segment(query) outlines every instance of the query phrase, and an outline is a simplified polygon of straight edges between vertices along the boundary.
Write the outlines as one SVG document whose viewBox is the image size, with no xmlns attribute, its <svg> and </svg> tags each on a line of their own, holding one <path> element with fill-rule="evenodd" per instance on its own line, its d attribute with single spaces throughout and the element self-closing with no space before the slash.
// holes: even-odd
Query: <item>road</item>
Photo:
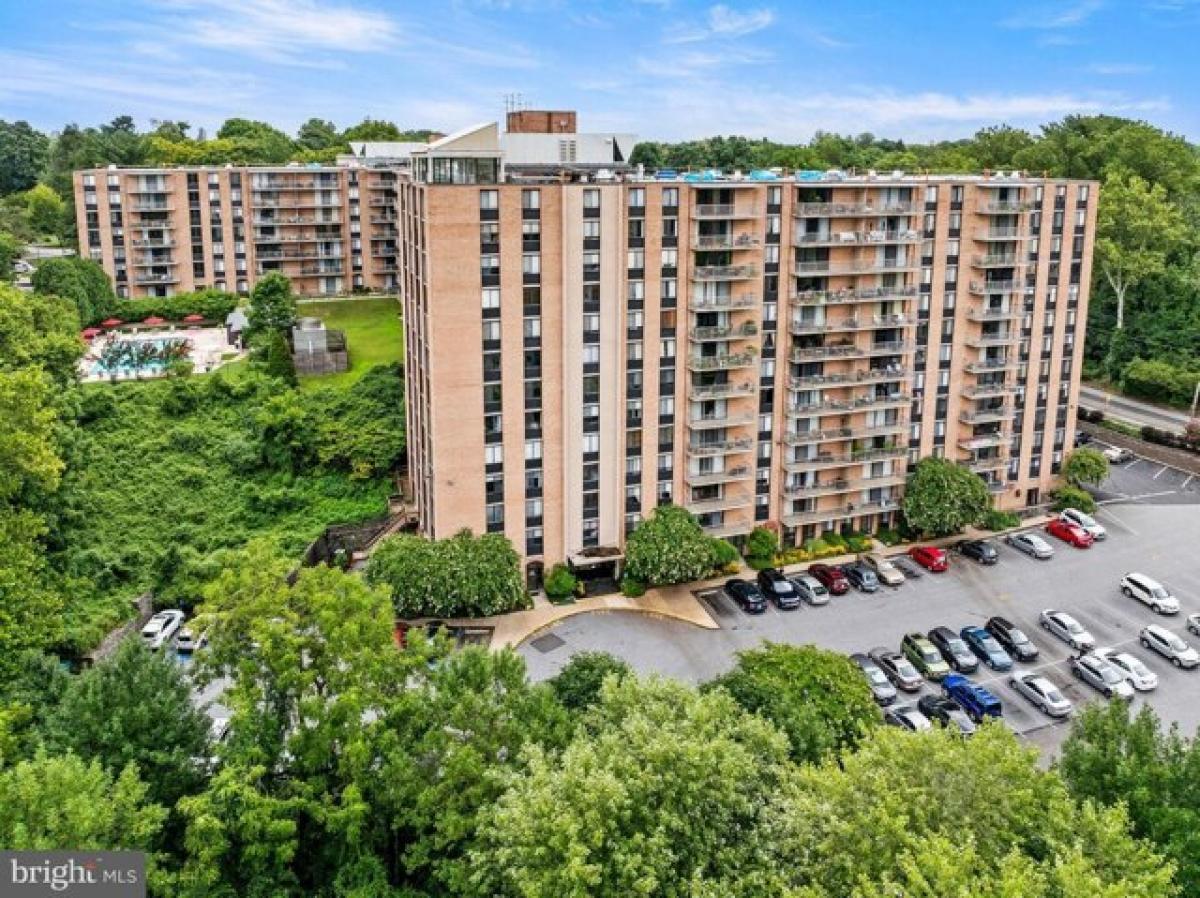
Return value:
<svg viewBox="0 0 1200 898">
<path fill-rule="evenodd" d="M 1139 426 L 1149 426 L 1182 434 L 1190 416 L 1184 412 L 1170 410 L 1088 386 L 1080 386 L 1080 404 L 1088 409 L 1101 410 L 1110 418 Z"/>
</svg>

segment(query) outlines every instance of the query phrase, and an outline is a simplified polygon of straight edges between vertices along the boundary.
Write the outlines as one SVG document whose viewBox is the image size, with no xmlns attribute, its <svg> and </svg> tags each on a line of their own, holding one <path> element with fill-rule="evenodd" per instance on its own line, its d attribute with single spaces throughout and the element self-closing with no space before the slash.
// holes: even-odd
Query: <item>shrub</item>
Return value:
<svg viewBox="0 0 1200 898">
<path fill-rule="evenodd" d="M 695 517 L 683 507 L 667 505 L 655 509 L 650 516 L 641 522 L 627 540 L 626 552 L 627 570 L 630 575 L 650 586 L 668 585 L 701 579 L 712 570 L 713 560 L 712 539 L 704 533 Z"/>
<path fill-rule="evenodd" d="M 1064 486 L 1053 494 L 1054 501 L 1053 506 L 1054 510 L 1059 511 L 1069 507 L 1088 513 L 1095 511 L 1095 502 L 1092 496 L 1084 490 L 1071 486 Z"/>
<path fill-rule="evenodd" d="M 1106 457 L 1098 450 L 1086 448 L 1078 448 L 1070 453 L 1063 463 L 1061 473 L 1065 481 L 1072 486 L 1081 487 L 1086 484 L 1098 485 L 1108 477 L 1109 465 Z"/>
<path fill-rule="evenodd" d="M 779 539 L 777 534 L 769 528 L 758 526 L 753 529 L 748 538 L 746 549 L 751 566 L 755 566 L 755 561 L 764 559 L 768 561 L 773 560 L 779 549 Z"/>
<path fill-rule="evenodd" d="M 544 583 L 544 589 L 549 599 L 558 601 L 570 599 L 574 596 L 578 583 L 577 579 L 565 564 L 560 563 L 553 566 Z"/>
<path fill-rule="evenodd" d="M 897 529 L 884 527 L 879 529 L 875 535 L 875 539 L 887 546 L 893 546 L 899 544 L 902 540 L 900 533 Z"/>
<path fill-rule="evenodd" d="M 624 596 L 634 598 L 639 597 L 645 594 L 646 588 L 643 583 L 629 576 L 624 576 L 621 582 L 621 591 Z"/>
<path fill-rule="evenodd" d="M 1019 526 L 1021 522 L 1020 516 L 1013 512 L 1004 511 L 992 508 L 988 510 L 977 525 L 982 529 L 993 531 L 999 531 Z"/>
<path fill-rule="evenodd" d="M 856 553 L 870 552 L 873 548 L 873 544 L 871 539 L 864 535 L 859 534 L 847 538 L 847 543 L 849 551 Z"/>
<path fill-rule="evenodd" d="M 828 546 L 842 550 L 847 549 L 847 540 L 839 533 L 835 531 L 827 531 L 822 538 Z"/>
<path fill-rule="evenodd" d="M 714 538 L 712 542 L 712 565 L 714 569 L 724 569 L 731 565 L 737 566 L 740 559 L 740 554 L 735 546 L 723 539 Z"/>
<path fill-rule="evenodd" d="M 557 700 L 570 711 L 579 712 L 586 710 L 599 699 L 601 686 L 608 677 L 621 679 L 631 674 L 632 670 L 626 662 L 606 652 L 600 651 L 589 651 L 575 654 L 556 676 L 547 681 Z"/>
<path fill-rule="evenodd" d="M 817 556 L 828 551 L 830 547 L 828 543 L 818 537 L 804 541 L 803 548 L 810 556 Z"/>
<path fill-rule="evenodd" d="M 1122 387 L 1128 394 L 1157 401 L 1185 405 L 1191 400 L 1198 373 L 1176 366 L 1164 361 L 1135 358 L 1124 368 L 1121 378 Z"/>
</svg>

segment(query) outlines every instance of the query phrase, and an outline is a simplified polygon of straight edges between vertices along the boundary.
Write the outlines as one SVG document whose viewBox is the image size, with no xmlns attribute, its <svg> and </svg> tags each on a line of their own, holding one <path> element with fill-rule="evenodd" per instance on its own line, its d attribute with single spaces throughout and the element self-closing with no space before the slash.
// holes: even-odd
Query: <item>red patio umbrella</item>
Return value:
<svg viewBox="0 0 1200 898">
<path fill-rule="evenodd" d="M 94 327 L 90 327 L 85 329 L 80 333 L 84 340 L 90 340 L 103 332 L 101 328 Z"/>
<path fill-rule="evenodd" d="M 159 325 L 165 323 L 165 319 L 157 316 L 150 316 L 143 320 L 142 324 L 151 325 Z"/>
<path fill-rule="evenodd" d="M 193 313 L 186 316 L 182 319 L 185 322 L 200 322 L 205 320 L 203 315 Z"/>
<path fill-rule="evenodd" d="M 122 324 L 124 322 L 120 319 L 114 318 L 110 318 L 101 322 L 101 325 L 106 328 L 111 328 L 116 327 Z"/>
</svg>

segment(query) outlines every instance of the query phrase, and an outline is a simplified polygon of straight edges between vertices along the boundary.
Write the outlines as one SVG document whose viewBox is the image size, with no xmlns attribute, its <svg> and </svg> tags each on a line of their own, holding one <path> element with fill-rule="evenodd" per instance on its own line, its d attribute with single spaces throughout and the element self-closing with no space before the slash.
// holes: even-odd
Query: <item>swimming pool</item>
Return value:
<svg viewBox="0 0 1200 898">
<path fill-rule="evenodd" d="M 86 369 L 90 375 L 101 377 L 127 377 L 139 374 L 161 374 L 170 362 L 160 357 L 149 358 L 138 364 L 133 363 L 128 355 L 124 355 L 114 368 L 107 367 L 101 359 L 91 361 Z M 139 345 L 150 344 L 159 354 L 170 347 L 179 346 L 190 347 L 190 341 L 181 337 L 161 337 L 141 340 L 126 339 L 114 341 L 110 346 L 118 350 L 124 350 L 127 354 Z M 101 355 L 112 351 L 107 347 Z"/>
</svg>

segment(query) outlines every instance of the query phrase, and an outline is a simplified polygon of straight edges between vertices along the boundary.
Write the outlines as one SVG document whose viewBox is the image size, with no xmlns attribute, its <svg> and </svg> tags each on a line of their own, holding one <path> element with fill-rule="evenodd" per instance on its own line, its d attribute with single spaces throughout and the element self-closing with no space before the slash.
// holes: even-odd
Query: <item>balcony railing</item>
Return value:
<svg viewBox="0 0 1200 898">
<path fill-rule="evenodd" d="M 756 294 L 740 294 L 736 296 L 701 297 L 693 296 L 689 306 L 690 310 L 695 312 L 710 311 L 733 311 L 758 308 L 759 300 Z"/>
<path fill-rule="evenodd" d="M 1015 359 L 990 359 L 984 360 L 969 361 L 964 366 L 964 370 L 969 373 L 976 374 L 1012 370 L 1016 368 L 1018 363 Z"/>
<path fill-rule="evenodd" d="M 1028 202 L 994 201 L 990 201 L 977 205 L 977 211 L 983 214 L 1019 214 L 1027 211 L 1031 208 L 1032 204 Z"/>
<path fill-rule="evenodd" d="M 159 239 L 135 239 L 130 242 L 132 247 L 139 248 L 165 248 L 174 247 L 178 241 L 170 238 L 161 238 Z"/>
<path fill-rule="evenodd" d="M 828 388 L 892 381 L 906 378 L 911 373 L 909 368 L 897 365 L 891 365 L 887 367 L 842 374 L 825 374 L 794 376 L 788 378 L 788 389 L 797 390 L 823 387 Z"/>
<path fill-rule="evenodd" d="M 337 189 L 340 185 L 337 178 L 325 179 L 299 178 L 279 178 L 252 178 L 251 183 L 251 191 L 272 191 L 325 190 Z"/>
<path fill-rule="evenodd" d="M 694 235 L 691 242 L 692 248 L 696 250 L 745 250 L 754 249 L 760 246 L 760 241 L 757 236 L 748 234 L 728 235 Z"/>
<path fill-rule="evenodd" d="M 790 526 L 884 512 L 900 509 L 900 502 L 896 500 L 883 500 L 877 502 L 851 503 L 833 508 L 808 511 L 783 515 L 782 519 L 784 523 Z"/>
<path fill-rule="evenodd" d="M 165 275 L 139 275 L 134 277 L 134 283 L 140 285 L 151 285 L 172 284 L 180 282 L 178 276 L 171 274 Z"/>
<path fill-rule="evenodd" d="M 691 416 L 687 420 L 688 429 L 699 430 L 721 427 L 730 427 L 746 425 L 755 421 L 758 415 L 753 411 L 745 412 L 725 412 Z"/>
<path fill-rule="evenodd" d="M 685 475 L 685 482 L 692 487 L 696 487 L 743 481 L 749 479 L 753 476 L 753 469 L 748 465 L 738 465 L 721 471 L 714 472 L 690 474 Z"/>
<path fill-rule="evenodd" d="M 305 276 L 334 276 L 344 274 L 344 268 L 340 265 L 336 266 L 302 266 L 300 270 L 300 275 Z"/>
<path fill-rule="evenodd" d="M 688 366 L 691 371 L 727 370 L 757 366 L 757 355 L 753 353 L 730 353 L 711 356 L 690 356 L 688 360 Z"/>
<path fill-rule="evenodd" d="M 980 435 L 958 440 L 957 444 L 960 449 L 974 451 L 1008 445 L 1011 439 L 1011 435 L 1003 430 L 995 433 Z"/>
<path fill-rule="evenodd" d="M 744 219 L 755 218 L 759 215 L 756 205 L 728 204 L 698 204 L 694 207 L 692 217 L 696 219 Z"/>
<path fill-rule="evenodd" d="M 817 260 L 795 261 L 792 265 L 793 274 L 800 277 L 825 274 L 832 275 L 914 270 L 919 267 L 918 260 L 915 255 L 910 259 L 868 259 L 847 261 Z"/>
<path fill-rule="evenodd" d="M 752 322 L 747 322 L 741 325 L 733 326 L 704 326 L 692 328 L 689 333 L 690 339 L 695 342 L 704 342 L 745 339 L 756 336 L 759 332 L 758 325 Z"/>
<path fill-rule="evenodd" d="M 907 456 L 907 451 L 902 445 L 858 450 L 847 454 L 823 453 L 807 458 L 785 460 L 784 467 L 788 469 L 808 470 L 814 468 L 823 468 L 853 465 L 869 461 L 899 458 Z"/>
<path fill-rule="evenodd" d="M 706 385 L 693 385 L 689 387 L 689 400 L 700 400 L 729 398 L 752 397 L 756 395 L 754 383 L 743 382 Z"/>
<path fill-rule="evenodd" d="M 969 320 L 976 322 L 981 322 L 1004 321 L 1016 319 L 1020 316 L 1019 312 L 1013 309 L 1001 309 L 989 308 L 987 309 L 973 309 L 968 311 L 967 316 Z"/>
<path fill-rule="evenodd" d="M 1005 280 L 981 281 L 970 281 L 969 288 L 971 293 L 981 295 L 1000 294 L 1023 293 L 1028 290 L 1032 291 L 1033 287 L 1027 287 L 1024 281 L 1007 279 Z"/>
<path fill-rule="evenodd" d="M 744 280 L 755 278 L 758 274 L 758 268 L 753 265 L 706 265 L 693 268 L 691 274 L 693 281 L 721 281 Z"/>
<path fill-rule="evenodd" d="M 971 257 L 972 267 L 981 268 L 1006 267 L 1010 268 L 1025 264 L 1023 257 L 1017 254 L 978 254 Z"/>
<path fill-rule="evenodd" d="M 797 317 L 793 318 L 791 324 L 791 331 L 795 336 L 891 327 L 902 327 L 916 322 L 903 314 L 893 314 L 891 315 L 877 315 L 859 318 L 855 316 L 827 322 L 814 322 Z"/>
<path fill-rule="evenodd" d="M 908 215 L 916 213 L 916 206 L 911 203 L 875 203 L 869 202 L 857 203 L 809 202 L 796 203 L 793 209 L 793 216 L 798 218 L 813 217 L 877 216 L 886 215 Z"/>
<path fill-rule="evenodd" d="M 976 424 L 1007 420 L 1014 414 L 1014 408 L 1006 404 L 981 408 L 973 412 L 960 412 L 959 419 L 963 424 Z"/>
<path fill-rule="evenodd" d="M 965 386 L 962 390 L 962 395 L 971 400 L 980 400 L 1000 396 L 1004 396 L 1016 393 L 1019 388 L 1015 385 L 1004 383 L 987 383 Z"/>
<path fill-rule="evenodd" d="M 168 212 L 174 210 L 174 204 L 170 202 L 136 202 L 130 205 L 131 212 Z"/>
<path fill-rule="evenodd" d="M 909 405 L 912 400 L 912 395 L 897 392 L 883 396 L 861 396 L 843 400 L 825 400 L 807 403 L 789 403 L 786 408 L 787 414 L 793 416 L 811 416 L 816 414 L 845 413 L 859 411 L 866 409 Z"/>
<path fill-rule="evenodd" d="M 172 267 L 179 263 L 168 257 L 166 258 L 146 258 L 140 259 L 134 262 L 134 267 Z"/>
<path fill-rule="evenodd" d="M 801 498 L 818 495 L 834 494 L 893 485 L 901 485 L 906 481 L 905 472 L 894 472 L 884 475 L 854 479 L 844 478 L 818 483 L 786 485 L 784 489 L 784 495 L 789 498 Z"/>
<path fill-rule="evenodd" d="M 1001 346 L 1005 346 L 1015 340 L 1018 333 L 1016 329 L 1011 329 L 1013 330 L 998 334 L 992 333 L 975 336 L 967 337 L 965 343 L 968 347 L 982 349 Z"/>
<path fill-rule="evenodd" d="M 1007 465 L 1007 457 L 1000 455 L 996 456 L 989 456 L 984 458 L 964 460 L 958 462 L 959 465 L 968 469 L 975 473 L 982 473 L 1004 469 Z"/>
<path fill-rule="evenodd" d="M 850 289 L 831 291 L 810 290 L 793 293 L 790 298 L 793 304 L 797 306 L 841 304 L 895 300 L 902 300 L 914 297 L 918 294 L 917 286 L 896 286 L 889 287 Z"/>
<path fill-rule="evenodd" d="M 1021 229 L 1012 227 L 999 227 L 997 228 L 989 228 L 977 229 L 975 233 L 975 238 L 980 241 L 1010 241 L 1027 239 L 1030 235 Z"/>
<path fill-rule="evenodd" d="M 711 456 L 749 451 L 753 446 L 753 440 L 747 436 L 739 438 L 716 441 L 709 441 L 689 443 L 687 449 L 690 455 L 697 457 Z"/>
<path fill-rule="evenodd" d="M 856 231 L 796 232 L 793 236 L 793 246 L 843 246 L 905 244 L 921 242 L 922 237 L 919 231 L 912 229 L 895 230 L 876 230 Z"/>
<path fill-rule="evenodd" d="M 279 261 L 325 259 L 341 259 L 344 254 L 340 251 L 325 251 L 314 250 L 310 251 L 257 251 L 254 257 L 260 261 Z"/>
<path fill-rule="evenodd" d="M 794 347 L 789 358 L 794 362 L 803 362 L 819 360 L 845 358 L 857 358 L 908 353 L 914 350 L 916 344 L 906 341 L 886 341 L 872 344 L 868 346 L 860 346 L 853 344 L 841 344 L 816 347 Z"/>
<path fill-rule="evenodd" d="M 686 508 L 693 513 L 699 514 L 736 508 L 750 504 L 752 497 L 748 492 L 739 490 L 725 492 L 723 496 L 703 499 L 689 499 L 686 503 Z"/>
<path fill-rule="evenodd" d="M 340 225 L 341 221 L 337 218 L 310 216 L 297 216 L 275 217 L 253 216 L 252 223 L 258 226 L 289 226 L 323 224 L 328 225 Z"/>
<path fill-rule="evenodd" d="M 702 528 L 705 534 L 718 538 L 724 538 L 747 534 L 754 528 L 755 524 L 752 519 L 739 522 L 722 522 L 710 524 L 702 524 Z"/>
</svg>

